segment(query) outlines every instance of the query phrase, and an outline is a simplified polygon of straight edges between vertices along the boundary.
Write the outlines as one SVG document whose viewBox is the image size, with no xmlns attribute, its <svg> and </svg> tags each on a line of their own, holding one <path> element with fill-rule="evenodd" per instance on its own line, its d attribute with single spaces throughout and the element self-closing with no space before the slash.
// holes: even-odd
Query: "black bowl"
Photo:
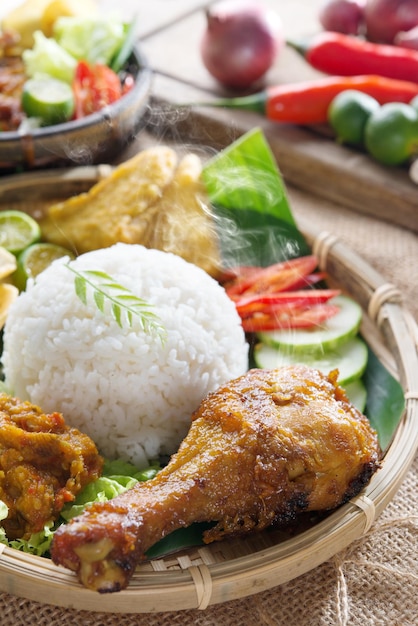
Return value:
<svg viewBox="0 0 418 626">
<path fill-rule="evenodd" d="M 136 46 L 128 62 L 129 68 L 135 79 L 134 87 L 119 100 L 98 112 L 77 120 L 23 132 L 16 131 L 0 133 L 0 170 L 30 169 L 52 165 L 72 164 L 81 165 L 95 164 L 112 160 L 132 141 L 143 125 L 151 88 L 152 73 L 144 56 L 140 49 Z"/>
</svg>

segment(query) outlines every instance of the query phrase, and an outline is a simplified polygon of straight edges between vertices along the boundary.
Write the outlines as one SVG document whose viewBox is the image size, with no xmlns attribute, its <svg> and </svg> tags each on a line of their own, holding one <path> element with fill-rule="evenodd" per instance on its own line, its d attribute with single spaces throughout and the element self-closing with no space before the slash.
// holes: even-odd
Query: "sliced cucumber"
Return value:
<svg viewBox="0 0 418 626">
<path fill-rule="evenodd" d="M 351 402 L 359 411 L 364 412 L 366 405 L 367 395 L 367 391 L 365 386 L 362 380 L 358 379 L 351 382 L 344 386 L 347 396 Z"/>
<path fill-rule="evenodd" d="M 340 309 L 338 313 L 318 327 L 311 329 L 295 329 L 271 331 L 258 333 L 258 337 L 261 342 L 269 345 L 289 349 L 296 352 L 322 352 L 337 348 L 349 339 L 357 334 L 361 322 L 362 312 L 361 307 L 353 300 L 347 296 L 339 295 L 328 302 L 338 305 Z"/>
<path fill-rule="evenodd" d="M 312 352 L 302 353 L 272 347 L 262 343 L 257 345 L 254 350 L 254 359 L 257 367 L 265 369 L 273 369 L 278 367 L 299 364 L 303 364 L 313 368 L 317 369 L 326 374 L 335 369 L 339 370 L 338 382 L 343 386 L 348 383 L 361 377 L 367 365 L 368 351 L 366 344 L 358 337 L 354 337 L 332 350 L 328 350 L 320 355 Z"/>
<path fill-rule="evenodd" d="M 24 112 L 30 117 L 39 118 L 43 125 L 52 125 L 68 121 L 73 115 L 75 106 L 74 95 L 71 86 L 63 81 L 52 78 L 33 78 L 26 81 L 23 89 L 21 101 Z"/>
</svg>

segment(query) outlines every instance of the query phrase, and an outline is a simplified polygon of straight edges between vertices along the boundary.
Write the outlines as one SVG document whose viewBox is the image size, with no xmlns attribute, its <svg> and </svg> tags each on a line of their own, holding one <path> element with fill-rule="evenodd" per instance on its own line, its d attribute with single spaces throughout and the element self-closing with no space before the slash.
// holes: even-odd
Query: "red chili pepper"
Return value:
<svg viewBox="0 0 418 626">
<path fill-rule="evenodd" d="M 332 316 L 340 309 L 327 302 L 341 292 L 335 289 L 310 289 L 311 285 L 325 277 L 323 272 L 312 273 L 318 262 L 315 255 L 308 255 L 264 267 L 244 266 L 229 269 L 224 272 L 221 279 L 227 294 L 235 303 L 236 309 L 241 319 L 243 328 L 247 332 L 265 331 L 282 328 L 303 328 L 315 326 Z"/>
<path fill-rule="evenodd" d="M 112 103 L 119 99 L 123 94 L 121 82 L 117 74 L 107 66 L 100 64 L 91 65 L 84 61 L 80 61 L 77 66 L 73 83 L 73 89 L 75 100 L 75 118 L 77 119 L 101 110 L 103 107 Z"/>
<path fill-rule="evenodd" d="M 312 272 L 317 265 L 317 258 L 311 254 L 307 256 L 293 259 L 277 263 L 267 267 L 249 268 L 241 268 L 236 270 L 236 279 L 224 284 L 227 294 L 233 299 L 235 299 L 243 294 L 258 294 L 262 293 L 283 291 L 292 289 L 295 284 L 299 285 L 301 280 Z"/>
<path fill-rule="evenodd" d="M 299 309 L 294 309 L 286 313 L 280 315 L 265 313 L 258 313 L 251 317 L 242 320 L 242 325 L 245 332 L 262 332 L 279 329 L 300 328 L 309 328 L 317 326 L 326 320 L 338 313 L 339 309 L 337 306 L 328 304 L 319 304 L 309 308 Z"/>
<path fill-rule="evenodd" d="M 418 93 L 418 83 L 367 74 L 354 76 L 329 76 L 317 79 L 269 87 L 262 91 L 248 96 L 221 99 L 210 102 L 200 103 L 201 105 L 249 110 L 259 112 L 273 121 L 302 125 L 319 124 L 326 123 L 328 109 L 332 101 L 340 92 L 350 89 L 361 91 L 372 96 L 381 104 L 392 102 L 400 102 L 409 103 Z"/>
<path fill-rule="evenodd" d="M 340 290 L 330 289 L 321 289 L 290 291 L 275 293 L 266 293 L 254 296 L 244 297 L 236 302 L 236 308 L 239 314 L 243 318 L 258 312 L 266 312 L 267 310 L 271 313 L 277 313 L 309 307 L 327 302 L 330 299 L 340 294 Z"/>
<path fill-rule="evenodd" d="M 300 53 L 312 67 L 328 74 L 350 76 L 366 74 L 372 74 L 405 81 L 418 82 L 418 51 L 397 46 L 385 44 L 374 43 L 355 37 L 338 33 L 325 31 L 315 35 L 306 42 L 300 42 L 287 41 L 289 45 Z"/>
</svg>

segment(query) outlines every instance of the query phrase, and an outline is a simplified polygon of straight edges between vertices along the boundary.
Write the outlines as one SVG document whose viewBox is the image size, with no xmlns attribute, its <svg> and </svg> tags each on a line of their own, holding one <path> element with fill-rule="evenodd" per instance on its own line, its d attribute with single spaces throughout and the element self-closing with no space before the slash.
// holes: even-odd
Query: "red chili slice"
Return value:
<svg viewBox="0 0 418 626">
<path fill-rule="evenodd" d="M 312 307 L 300 310 L 294 310 L 282 315 L 271 315 L 264 313 L 257 313 L 252 316 L 242 320 L 242 325 L 245 332 L 259 332 L 283 329 L 312 328 L 319 325 L 340 311 L 337 306 L 326 304 L 320 304 Z"/>
<path fill-rule="evenodd" d="M 289 291 L 277 293 L 269 293 L 246 297 L 236 301 L 236 309 L 241 316 L 246 316 L 255 312 L 263 312 L 267 314 L 277 312 L 309 307 L 326 302 L 330 299 L 340 294 L 340 290 L 332 289 L 319 290 L 311 289 L 309 290 Z"/>
<path fill-rule="evenodd" d="M 263 293 L 267 291 L 274 292 L 289 290 L 296 284 L 300 284 L 301 280 L 313 272 L 317 265 L 317 258 L 313 255 L 301 257 L 278 263 L 265 268 L 259 268 L 241 273 L 237 278 L 228 284 L 224 285 L 229 296 L 233 299 L 240 295 L 245 294 Z"/>
</svg>

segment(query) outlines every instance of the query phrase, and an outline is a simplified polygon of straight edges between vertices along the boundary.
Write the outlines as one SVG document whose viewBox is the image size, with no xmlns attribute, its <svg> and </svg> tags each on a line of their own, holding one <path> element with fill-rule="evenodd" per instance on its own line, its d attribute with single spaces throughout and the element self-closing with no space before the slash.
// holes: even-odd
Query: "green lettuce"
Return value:
<svg viewBox="0 0 418 626">
<path fill-rule="evenodd" d="M 109 65 L 112 59 L 121 47 L 125 39 L 126 33 L 126 28 L 123 23 L 104 18 L 100 19 L 95 18 L 61 17 L 56 20 L 53 33 L 55 39 L 62 48 L 74 58 L 78 60 L 84 60 L 92 64 L 99 63 Z"/>
<path fill-rule="evenodd" d="M 46 524 L 42 531 L 33 534 L 27 539 L 8 540 L 4 530 L 0 525 L 0 542 L 10 547 L 39 556 L 49 556 L 50 545 L 55 531 L 57 527 L 83 512 L 86 507 L 95 502 L 106 502 L 132 487 L 139 481 L 149 480 L 155 476 L 160 468 L 158 463 L 152 464 L 145 469 L 140 470 L 135 466 L 122 460 L 108 461 L 106 459 L 103 470 L 103 474 L 100 478 L 86 486 L 77 496 L 73 502 L 66 504 L 61 512 L 59 520 L 55 524 L 51 522 Z M 0 499 L 0 521 L 8 516 L 8 506 Z"/>
<path fill-rule="evenodd" d="M 41 31 L 35 31 L 34 36 L 34 45 L 32 49 L 25 50 L 22 55 L 25 67 L 26 74 L 30 77 L 36 77 L 49 76 L 63 81 L 68 83 L 72 82 L 77 64 L 77 60 L 70 54 L 55 40 L 51 38 L 47 38 Z"/>
</svg>

